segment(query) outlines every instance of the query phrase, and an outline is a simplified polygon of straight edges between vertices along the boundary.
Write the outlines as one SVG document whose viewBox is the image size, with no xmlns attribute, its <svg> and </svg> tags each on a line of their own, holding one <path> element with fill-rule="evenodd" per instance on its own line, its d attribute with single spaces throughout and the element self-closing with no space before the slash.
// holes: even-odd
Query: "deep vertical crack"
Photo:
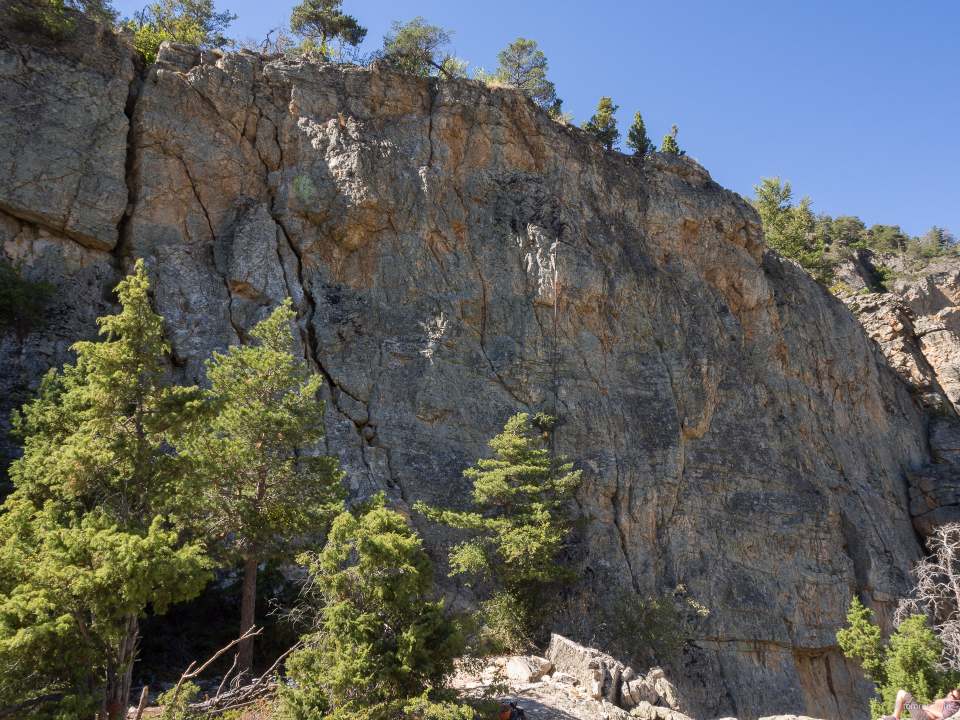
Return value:
<svg viewBox="0 0 960 720">
<path fill-rule="evenodd" d="M 115 258 L 119 258 L 129 251 L 132 240 L 132 220 L 138 197 L 137 187 L 134 179 L 137 149 L 135 144 L 134 131 L 134 116 L 136 108 L 142 89 L 144 68 L 140 67 L 136 57 L 132 57 L 135 67 L 134 76 L 128 86 L 128 93 L 125 105 L 124 112 L 128 122 L 125 150 L 124 179 L 127 190 L 127 205 L 117 225 L 117 243 L 111 253 Z"/>
</svg>

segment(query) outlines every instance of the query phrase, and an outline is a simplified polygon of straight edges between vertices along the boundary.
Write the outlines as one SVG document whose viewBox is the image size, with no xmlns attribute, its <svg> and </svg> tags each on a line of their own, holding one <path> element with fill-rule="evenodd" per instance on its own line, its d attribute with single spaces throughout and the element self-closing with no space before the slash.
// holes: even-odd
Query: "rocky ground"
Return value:
<svg viewBox="0 0 960 720">
<path fill-rule="evenodd" d="M 688 717 L 666 706 L 649 705 L 636 707 L 630 712 L 601 699 L 595 699 L 570 676 L 562 677 L 564 673 L 546 674 L 540 680 L 528 682 L 506 678 L 503 674 L 504 667 L 511 659 L 504 656 L 480 673 L 474 673 L 464 670 L 459 671 L 453 684 L 465 696 L 482 697 L 495 682 L 506 682 L 508 690 L 496 698 L 514 701 L 524 710 L 527 720 L 623 720 L 634 717 L 655 720 L 678 720 Z M 765 717 L 760 720 L 812 720 L 804 716 L 783 715 Z M 721 720 L 736 720 L 734 717 Z"/>
</svg>

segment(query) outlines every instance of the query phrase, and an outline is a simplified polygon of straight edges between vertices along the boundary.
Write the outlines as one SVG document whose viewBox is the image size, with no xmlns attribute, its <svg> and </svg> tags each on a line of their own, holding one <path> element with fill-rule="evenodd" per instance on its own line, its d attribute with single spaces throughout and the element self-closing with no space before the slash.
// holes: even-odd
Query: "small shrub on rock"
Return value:
<svg viewBox="0 0 960 720">
<path fill-rule="evenodd" d="M 665 595 L 641 595 L 629 590 L 621 590 L 603 612 L 605 643 L 616 656 L 625 658 L 638 667 L 675 659 L 686 644 L 692 626 L 698 617 L 705 617 L 710 613 L 704 606 L 685 596 L 685 588 L 681 585 Z"/>
<path fill-rule="evenodd" d="M 56 41 L 62 40 L 72 33 L 77 27 L 77 20 L 69 14 L 66 4 L 61 0 L 27 0 L 10 6 L 10 13 L 18 29 L 24 32 L 42 35 Z"/>
<path fill-rule="evenodd" d="M 191 716 L 190 704 L 199 694 L 200 688 L 197 684 L 188 681 L 179 686 L 159 695 L 156 703 L 164 709 L 159 716 L 159 720 L 185 720 Z"/>
</svg>

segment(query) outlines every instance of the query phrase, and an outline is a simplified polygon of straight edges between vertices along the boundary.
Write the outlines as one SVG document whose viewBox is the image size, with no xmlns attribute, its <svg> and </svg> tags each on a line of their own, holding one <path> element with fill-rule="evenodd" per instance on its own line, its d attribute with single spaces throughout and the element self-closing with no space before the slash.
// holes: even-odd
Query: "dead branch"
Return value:
<svg viewBox="0 0 960 720">
<path fill-rule="evenodd" d="M 899 602 L 894 618 L 897 626 L 912 614 L 923 614 L 927 616 L 934 633 L 944 644 L 942 668 L 960 669 L 960 524 L 952 523 L 940 527 L 928 541 L 930 556 L 918 563 L 913 572 L 917 580 L 917 584 L 911 596 Z"/>
<path fill-rule="evenodd" d="M 254 704 L 260 700 L 260 698 L 256 698 L 256 699 L 237 705 L 212 710 L 205 713 L 204 714 L 208 716 L 214 716 L 222 714 L 231 710 L 234 710 L 249 706 Z"/>
<path fill-rule="evenodd" d="M 205 663 L 199 668 L 191 673 L 191 671 L 197 661 L 192 662 L 178 682 L 171 700 L 171 703 L 177 699 L 182 684 L 185 680 L 189 680 L 197 676 L 201 673 L 224 653 L 235 645 L 249 638 L 255 637 L 260 634 L 262 630 L 252 626 L 249 630 L 223 648 L 218 651 Z"/>
<path fill-rule="evenodd" d="M 238 653 L 234 655 L 234 659 L 232 664 L 230 668 L 227 672 L 223 677 L 216 694 L 215 697 L 219 697 L 224 685 L 231 674 L 236 667 L 239 655 Z"/>
<path fill-rule="evenodd" d="M 211 715 L 245 706 L 261 698 L 269 695 L 276 690 L 277 684 L 268 682 L 277 667 L 289 654 L 302 647 L 302 643 L 297 643 L 276 659 L 272 666 L 255 681 L 249 685 L 236 688 L 222 694 L 218 693 L 214 698 L 190 705 L 191 712 L 197 715 Z"/>
<path fill-rule="evenodd" d="M 257 681 L 250 686 L 251 690 L 255 689 L 268 678 L 269 678 L 280 663 L 284 659 L 298 648 L 302 647 L 302 642 L 298 642 L 284 653 L 278 657 L 272 666 L 264 673 L 261 676 Z"/>
<path fill-rule="evenodd" d="M 142 715 L 147 703 L 149 688 L 148 686 L 144 686 L 142 690 L 136 714 L 135 720 L 141 720 Z"/>
</svg>

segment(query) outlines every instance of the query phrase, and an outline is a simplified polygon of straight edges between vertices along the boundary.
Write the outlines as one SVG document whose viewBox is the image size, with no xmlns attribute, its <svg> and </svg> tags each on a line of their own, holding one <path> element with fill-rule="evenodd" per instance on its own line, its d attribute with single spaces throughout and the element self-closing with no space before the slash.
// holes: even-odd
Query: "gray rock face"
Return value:
<svg viewBox="0 0 960 720">
<path fill-rule="evenodd" d="M 0 132 L 0 210 L 75 240 L 93 249 L 110 250 L 116 245 L 120 221 L 128 203 L 125 169 L 129 123 L 124 111 L 135 75 L 135 64 L 129 47 L 107 29 L 93 23 L 83 23 L 69 45 L 52 47 L 41 40 L 20 37 L 0 19 Z"/>
<path fill-rule="evenodd" d="M 879 345 L 890 363 L 910 385 L 916 403 L 929 417 L 929 439 L 933 463 L 909 473 L 911 508 L 915 526 L 922 535 L 928 536 L 945 523 L 960 521 L 960 421 L 956 415 L 960 403 L 960 269 L 956 263 L 937 262 L 926 268 L 927 274 L 913 279 L 901 278 L 893 281 L 893 292 L 866 294 L 843 292 L 839 296 L 858 316 L 865 329 Z M 875 257 L 870 253 L 873 264 L 885 264 L 902 273 L 909 271 L 902 256 L 887 254 Z"/>
<path fill-rule="evenodd" d="M 595 518 L 578 545 L 592 587 L 663 591 L 681 584 L 710 611 L 677 686 L 698 716 L 755 718 L 773 711 L 862 719 L 870 688 L 841 656 L 834 640 L 852 596 L 863 595 L 886 619 L 921 551 L 911 526 L 906 475 L 931 461 L 924 417 L 902 381 L 850 312 L 798 268 L 764 248 L 758 216 L 742 198 L 718 186 L 694 160 L 653 155 L 643 161 L 606 151 L 580 131 L 553 121 L 515 90 L 412 77 L 377 63 L 366 69 L 296 58 L 164 48 L 135 97 L 128 131 L 122 111 L 133 63 L 104 70 L 97 48 L 49 50 L 50 82 L 30 86 L 26 42 L 9 41 L 4 82 L 32 88 L 38 103 L 55 104 L 59 87 L 90 87 L 66 105 L 89 105 L 100 140 L 61 129 L 54 114 L 38 114 L 38 137 L 58 137 L 58 143 L 16 144 L 0 162 L 22 179 L 0 187 L 0 203 L 11 215 L 7 257 L 33 242 L 25 268 L 69 289 L 57 301 L 66 323 L 21 340 L 3 338 L 11 391 L 28 391 L 41 367 L 66 357 L 60 344 L 88 335 L 120 268 L 145 257 L 154 283 L 153 298 L 173 347 L 172 370 L 183 381 L 197 382 L 210 352 L 244 340 L 251 325 L 284 296 L 293 297 L 304 354 L 327 379 L 328 448 L 337 453 L 355 497 L 385 490 L 402 511 L 415 502 L 464 506 L 470 497 L 461 471 L 489 451 L 485 444 L 514 412 L 552 412 L 562 418 L 554 442 L 584 470 L 578 508 Z M 412 515 L 437 562 L 456 535 Z M 43 169 L 60 163 L 77 194 L 45 189 Z M 87 171 L 123 189 L 86 192 Z M 622 684 L 613 672 L 599 693 L 612 703 Z M 18 361 L 48 341 L 55 351 L 41 360 Z M 128 188 L 133 205 L 126 221 L 122 214 Z"/>
<path fill-rule="evenodd" d="M 108 253 L 85 247 L 72 240 L 27 223 L 0 212 L 0 258 L 15 264 L 21 264 L 21 277 L 28 280 L 50 280 L 58 287 L 46 313 L 48 324 L 19 338 L 15 333 L 0 333 L 0 459 L 19 456 L 19 449 L 8 437 L 11 411 L 18 407 L 36 391 L 45 372 L 52 366 L 59 366 L 74 359 L 70 349 L 75 341 L 95 339 L 98 331 L 96 318 L 115 311 L 109 300 L 109 291 L 123 276 L 115 270 L 114 259 Z"/>
</svg>

